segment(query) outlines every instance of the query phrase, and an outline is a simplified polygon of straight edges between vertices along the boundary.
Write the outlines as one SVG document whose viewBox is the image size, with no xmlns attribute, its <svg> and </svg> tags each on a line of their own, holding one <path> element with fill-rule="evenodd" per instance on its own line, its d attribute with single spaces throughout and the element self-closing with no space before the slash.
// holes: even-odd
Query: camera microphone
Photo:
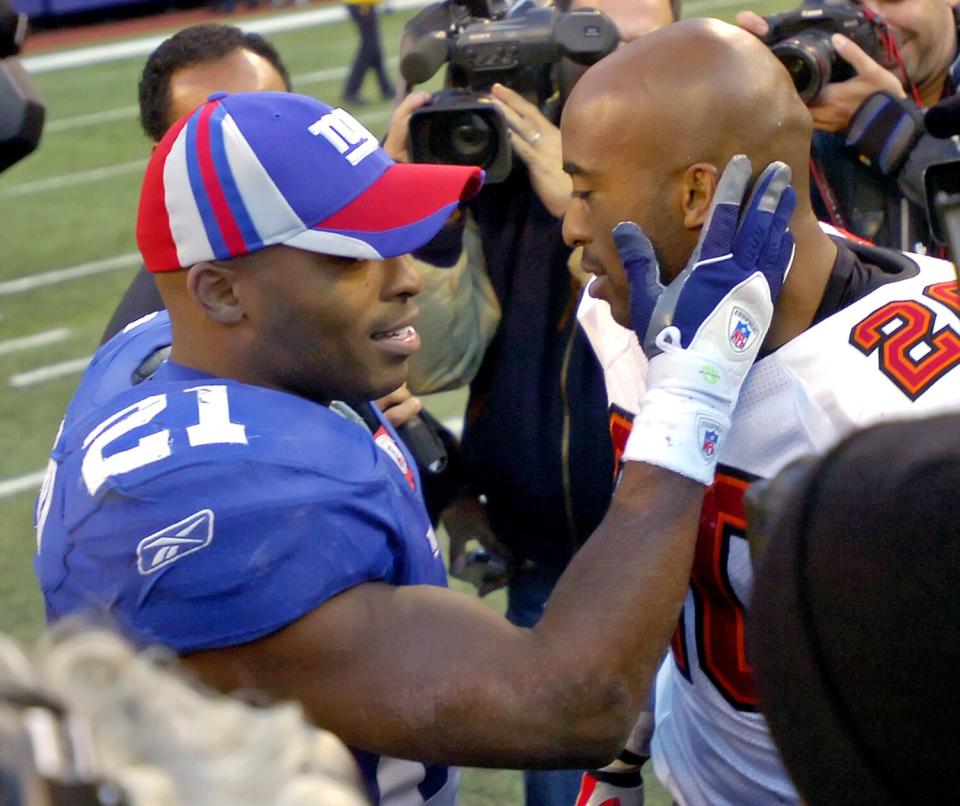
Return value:
<svg viewBox="0 0 960 806">
<path fill-rule="evenodd" d="M 926 111 L 924 118 L 924 124 L 927 131 L 931 136 L 942 139 L 946 139 L 956 135 L 960 135 L 960 95 L 955 95 L 940 102 Z"/>
<path fill-rule="evenodd" d="M 440 31 L 427 34 L 416 40 L 402 57 L 399 66 L 401 75 L 408 84 L 415 85 L 428 81 L 448 61 L 449 49 L 445 33 Z"/>
</svg>

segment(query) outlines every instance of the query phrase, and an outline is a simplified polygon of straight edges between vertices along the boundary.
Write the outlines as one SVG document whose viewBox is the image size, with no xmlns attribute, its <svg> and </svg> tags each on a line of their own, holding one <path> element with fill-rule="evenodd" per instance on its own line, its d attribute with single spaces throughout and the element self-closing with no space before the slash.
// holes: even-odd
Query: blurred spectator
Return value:
<svg viewBox="0 0 960 806">
<path fill-rule="evenodd" d="M 292 89 L 289 74 L 279 54 L 271 43 L 257 33 L 246 33 L 235 26 L 207 23 L 189 27 L 173 35 L 158 46 L 147 59 L 139 83 L 140 124 L 155 146 L 170 126 L 207 99 L 212 92 L 219 90 L 230 92 L 255 91 L 288 91 Z M 113 314 L 101 338 L 103 344 L 127 324 L 149 313 L 164 307 L 151 274 L 141 267 Z"/>
<path fill-rule="evenodd" d="M 77 625 L 65 625 L 45 635 L 30 654 L 0 634 L 0 802 L 25 806 L 128 803 L 132 806 L 358 806 L 370 803 L 363 793 L 357 767 L 347 748 L 333 735 L 306 724 L 301 706 L 293 703 L 261 707 L 215 693 L 184 676 L 171 652 L 158 648 L 137 651 L 113 632 Z"/>
<path fill-rule="evenodd" d="M 347 0 L 346 6 L 351 18 L 357 27 L 359 38 L 359 45 L 342 93 L 342 101 L 348 105 L 361 106 L 368 102 L 360 96 L 363 80 L 368 70 L 373 70 L 379 84 L 381 95 L 384 100 L 392 100 L 396 90 L 388 74 L 384 63 L 380 32 L 378 7 L 382 0 Z"/>
<path fill-rule="evenodd" d="M 411 359 L 410 387 L 419 394 L 471 383 L 461 444 L 462 478 L 459 497 L 442 515 L 450 538 L 452 568 L 460 568 L 474 539 L 503 562 L 506 572 L 485 574 L 480 594 L 508 585 L 508 620 L 525 628 L 537 624 L 556 582 L 573 555 L 602 519 L 612 494 L 615 466 L 602 372 L 573 314 L 582 288 L 578 262 L 562 239 L 560 219 L 570 196 L 570 180 L 562 171 L 558 123 L 564 97 L 551 100 L 543 111 L 508 87 L 496 85 L 491 94 L 509 123 L 511 147 L 518 158 L 510 175 L 503 183 L 488 185 L 468 207 L 465 217 L 417 254 L 427 290 L 421 304 L 424 351 Z M 671 22 L 680 5 L 662 0 L 574 0 L 572 8 L 591 7 L 609 14 L 626 42 Z M 525 773 L 527 804 L 569 806 L 575 801 L 581 777 L 577 771 Z M 396 158 L 405 159 L 409 114 L 429 99 L 420 91 L 408 97 L 396 110 L 385 146 Z M 563 92 L 567 92 L 585 68 L 563 61 Z M 468 332 L 464 309 L 479 326 Z M 559 3 L 559 10 L 569 10 L 571 3 Z M 490 325 L 499 318 L 495 333 Z"/>
<path fill-rule="evenodd" d="M 960 803 L 960 762 L 954 749 L 960 712 L 960 690 L 956 685 L 960 656 L 960 524 L 953 506 L 960 484 L 960 418 L 953 415 L 933 419 L 880 425 L 850 437 L 820 460 L 788 468 L 763 491 L 750 492 L 763 510 L 761 537 L 766 537 L 748 621 L 749 655 L 755 667 L 760 703 L 786 765 L 805 803 L 815 806 Z"/>
<path fill-rule="evenodd" d="M 956 93 L 960 82 L 960 53 L 958 49 L 959 13 L 948 0 L 863 0 L 862 6 L 881 15 L 891 31 L 899 54 L 900 66 L 887 70 L 869 56 L 857 45 L 841 35 L 835 35 L 834 44 L 840 57 L 851 64 L 858 75 L 846 81 L 828 84 L 808 105 L 815 125 L 811 165 L 815 210 L 819 218 L 879 245 L 910 251 L 929 251 L 937 248 L 931 237 L 925 203 L 924 170 L 933 163 L 960 158 L 960 147 L 955 139 L 936 139 L 924 133 L 922 109 Z M 767 22 L 751 11 L 738 14 L 738 24 L 759 35 L 767 33 Z"/>
<path fill-rule="evenodd" d="M 753 578 L 745 532 L 742 493 L 751 480 L 772 475 L 797 456 L 824 451 L 851 432 L 884 419 L 927 416 L 960 409 L 960 372 L 953 345 L 960 345 L 960 307 L 954 266 L 944 261 L 867 246 L 824 230 L 812 210 L 807 182 L 797 187 L 797 210 L 790 222 L 796 242 L 795 256 L 760 357 L 748 375 L 737 405 L 738 421 L 718 446 L 705 431 L 704 446 L 719 453 L 719 472 L 703 503 L 700 534 L 686 600 L 669 657 L 657 675 L 656 725 L 651 748 L 655 770 L 677 802 L 722 805 L 796 803 L 798 798 L 758 709 L 753 674 L 745 655 L 744 632 Z M 649 271 L 656 258 L 662 283 L 674 280 L 692 252 L 722 165 L 741 150 L 758 165 L 780 158 L 805 179 L 812 126 L 809 113 L 791 86 L 789 75 L 759 39 L 717 20 L 689 20 L 646 35 L 591 68 L 575 88 L 565 108 L 562 128 L 564 160 L 573 180 L 573 194 L 563 222 L 567 242 L 584 247 L 582 266 L 594 275 L 578 313 L 603 366 L 611 400 L 636 424 L 646 413 L 630 405 L 638 395 L 630 356 L 635 354 L 633 287 L 654 284 Z M 752 329 L 747 323 L 730 321 L 727 332 L 734 350 Z M 652 248 L 617 224 L 625 218 L 635 221 L 654 239 Z M 625 361 L 628 377 L 619 379 L 616 367 Z M 651 366 L 646 382 L 659 381 Z"/>
</svg>

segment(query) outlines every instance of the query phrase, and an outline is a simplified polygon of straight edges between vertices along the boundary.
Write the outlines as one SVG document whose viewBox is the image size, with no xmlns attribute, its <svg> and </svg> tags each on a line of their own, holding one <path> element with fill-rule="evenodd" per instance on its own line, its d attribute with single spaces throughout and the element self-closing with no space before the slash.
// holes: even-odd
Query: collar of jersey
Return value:
<svg viewBox="0 0 960 806">
<path fill-rule="evenodd" d="M 208 373 L 176 363 L 168 359 L 161 364 L 153 375 L 150 380 L 161 382 L 171 382 L 188 381 L 210 379 L 216 377 Z"/>
</svg>

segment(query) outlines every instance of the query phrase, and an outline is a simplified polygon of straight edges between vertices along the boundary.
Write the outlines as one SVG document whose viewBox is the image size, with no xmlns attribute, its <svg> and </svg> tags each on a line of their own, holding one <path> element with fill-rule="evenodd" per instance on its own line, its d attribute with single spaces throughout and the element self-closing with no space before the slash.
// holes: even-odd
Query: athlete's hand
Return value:
<svg viewBox="0 0 960 806">
<path fill-rule="evenodd" d="M 420 412 L 422 408 L 422 404 L 419 398 L 414 397 L 405 384 L 399 388 L 375 401 L 389 423 L 396 429 L 402 426 L 412 417 Z"/>
<path fill-rule="evenodd" d="M 833 34 L 831 41 L 839 56 L 848 62 L 856 72 L 855 76 L 845 81 L 827 84 L 808 105 L 815 127 L 824 131 L 839 132 L 847 130 L 853 117 L 867 99 L 879 91 L 896 98 L 907 98 L 906 93 L 899 77 L 875 61 L 855 43 L 841 34 Z"/>
<path fill-rule="evenodd" d="M 430 94 L 423 91 L 414 91 L 405 97 L 394 109 L 389 123 L 388 132 L 383 144 L 384 151 L 395 160 L 399 162 L 409 162 L 410 158 L 408 151 L 409 123 L 412 114 L 430 101 Z"/>
<path fill-rule="evenodd" d="M 486 579 L 478 590 L 478 595 L 482 597 L 505 586 L 512 575 L 515 561 L 512 552 L 497 539 L 490 526 L 485 507 L 476 494 L 468 492 L 455 499 L 443 512 L 441 518 L 449 537 L 450 547 L 450 564 L 453 565 L 457 557 L 465 553 L 467 543 L 471 540 L 476 540 L 486 549 L 507 561 L 508 568 L 504 574 Z"/>
<path fill-rule="evenodd" d="M 777 162 L 770 164 L 756 181 L 748 201 L 743 202 L 753 169 L 744 154 L 733 157 L 719 180 L 698 244 L 686 267 L 666 288 L 662 288 L 652 246 L 637 226 L 627 221 L 614 229 L 614 236 L 631 288 L 631 311 L 640 343 L 650 360 L 646 378 L 647 390 L 623 455 L 625 461 L 646 461 L 708 484 L 712 479 L 719 443 L 725 437 L 742 382 L 756 357 L 771 322 L 775 302 L 792 259 L 793 239 L 787 228 L 796 201 L 787 165 Z"/>
<path fill-rule="evenodd" d="M 562 169 L 562 155 L 559 129 L 543 115 L 536 106 L 511 89 L 501 84 L 495 84 L 491 92 L 493 101 L 504 115 L 509 128 L 511 146 L 527 166 L 532 187 L 550 213 L 558 218 L 562 217 L 568 204 L 572 188 L 572 180 Z"/>
<path fill-rule="evenodd" d="M 792 257 L 793 241 L 787 227 L 795 205 L 796 195 L 790 186 L 790 169 L 783 163 L 775 162 L 768 166 L 756 181 L 752 194 L 741 212 L 741 205 L 752 174 L 752 165 L 745 155 L 737 155 L 729 162 L 718 183 L 711 207 L 696 247 L 684 270 L 665 288 L 661 285 L 659 268 L 650 239 L 632 222 L 622 222 L 614 228 L 613 235 L 620 259 L 630 282 L 630 302 L 634 328 L 647 355 L 653 357 L 664 350 L 657 341 L 667 327 L 678 329 L 679 346 L 688 349 L 706 325 L 714 320 L 725 299 L 749 285 L 768 290 L 762 300 L 762 312 L 771 312 Z"/>
</svg>

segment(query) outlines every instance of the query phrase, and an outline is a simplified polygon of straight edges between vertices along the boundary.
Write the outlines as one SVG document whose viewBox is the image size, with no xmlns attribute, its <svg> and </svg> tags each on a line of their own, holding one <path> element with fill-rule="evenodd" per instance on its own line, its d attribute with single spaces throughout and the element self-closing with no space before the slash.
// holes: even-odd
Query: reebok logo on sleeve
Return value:
<svg viewBox="0 0 960 806">
<path fill-rule="evenodd" d="M 141 540 L 137 547 L 137 564 L 140 575 L 148 575 L 156 572 L 185 557 L 210 545 L 213 538 L 214 514 L 212 510 L 204 509 Z"/>
</svg>

